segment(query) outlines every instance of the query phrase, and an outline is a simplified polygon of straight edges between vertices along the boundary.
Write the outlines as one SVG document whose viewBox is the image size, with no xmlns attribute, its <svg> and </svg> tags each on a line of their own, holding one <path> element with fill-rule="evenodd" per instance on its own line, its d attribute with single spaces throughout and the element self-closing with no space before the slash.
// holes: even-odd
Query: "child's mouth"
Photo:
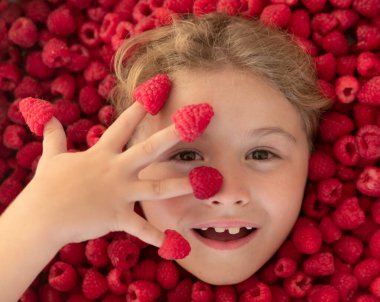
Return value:
<svg viewBox="0 0 380 302">
<path fill-rule="evenodd" d="M 237 240 L 245 237 L 252 233 L 255 229 L 256 228 L 248 227 L 243 227 L 237 228 L 239 227 L 231 228 L 218 228 L 208 227 L 210 228 L 198 229 L 192 229 L 196 232 L 203 237 L 209 239 L 213 240 L 226 242 L 229 241 Z"/>
</svg>

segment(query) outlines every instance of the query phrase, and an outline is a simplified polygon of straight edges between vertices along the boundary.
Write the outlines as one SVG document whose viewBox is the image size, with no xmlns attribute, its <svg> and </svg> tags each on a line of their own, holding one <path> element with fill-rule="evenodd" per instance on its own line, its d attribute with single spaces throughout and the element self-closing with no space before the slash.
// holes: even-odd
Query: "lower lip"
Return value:
<svg viewBox="0 0 380 302">
<path fill-rule="evenodd" d="M 259 229 L 255 229 L 255 230 L 245 237 L 236 240 L 226 241 L 219 241 L 206 238 L 197 233 L 196 231 L 192 230 L 192 231 L 196 238 L 206 245 L 214 249 L 221 250 L 230 250 L 239 248 L 251 241 L 255 236 L 258 230 Z"/>
</svg>

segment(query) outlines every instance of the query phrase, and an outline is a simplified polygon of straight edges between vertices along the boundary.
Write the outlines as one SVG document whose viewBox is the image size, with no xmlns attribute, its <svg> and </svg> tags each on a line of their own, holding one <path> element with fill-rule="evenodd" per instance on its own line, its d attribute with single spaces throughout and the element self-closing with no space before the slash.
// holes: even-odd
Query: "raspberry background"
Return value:
<svg viewBox="0 0 380 302">
<path fill-rule="evenodd" d="M 201 14 L 218 11 L 247 18 L 258 18 L 269 26 L 278 26 L 294 34 L 298 42 L 315 60 L 321 89 L 333 102 L 332 108 L 323 116 L 316 141 L 316 149 L 310 159 L 308 183 L 301 214 L 291 233 L 279 250 L 263 268 L 248 280 L 232 286 L 213 286 L 196 279 L 172 261 L 159 258 L 157 249 L 126 233 L 114 232 L 100 238 L 80 243 L 72 243 L 63 247 L 39 275 L 21 298 L 20 302 L 137 301 L 305 301 L 310 302 L 329 301 L 380 302 L 380 69 L 380 0 L 374 0 L 80 0 L 25 0 L 17 2 L 0 1 L 0 214 L 8 206 L 32 178 L 42 151 L 42 138 L 30 132 L 17 106 L 21 98 L 34 97 L 50 100 L 57 112 L 57 117 L 65 127 L 70 152 L 90 148 L 113 121 L 114 110 L 106 98 L 115 81 L 110 68 L 112 56 L 124 38 L 169 23 L 168 15 L 190 12 Z M 123 263 L 118 262 L 121 254 L 131 260 Z"/>
</svg>

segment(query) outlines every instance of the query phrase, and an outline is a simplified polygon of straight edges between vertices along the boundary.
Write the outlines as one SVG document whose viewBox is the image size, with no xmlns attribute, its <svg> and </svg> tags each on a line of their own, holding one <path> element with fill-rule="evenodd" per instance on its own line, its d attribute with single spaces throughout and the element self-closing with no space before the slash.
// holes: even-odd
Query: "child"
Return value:
<svg viewBox="0 0 380 302">
<path fill-rule="evenodd" d="M 157 247 L 162 246 L 164 229 L 175 229 L 190 243 L 191 251 L 187 257 L 176 261 L 185 269 L 207 283 L 218 285 L 238 283 L 255 273 L 275 252 L 288 235 L 299 213 L 307 177 L 308 160 L 320 114 L 330 102 L 320 94 L 311 58 L 285 33 L 262 25 L 257 21 L 215 13 L 199 17 L 188 15 L 171 25 L 144 32 L 125 41 L 116 54 L 115 67 L 118 83 L 115 89 L 113 102 L 119 116 L 94 146 L 83 152 L 67 153 L 65 133 L 61 124 L 54 117 L 44 128 L 43 153 L 33 179 L 1 216 L 0 223 L 0 259 L 7 259 L 0 272 L 0 301 L 14 301 L 19 298 L 37 275 L 62 246 L 70 242 L 79 242 L 103 236 L 111 231 L 125 231 Z M 200 138 L 191 143 L 181 142 L 171 120 L 172 114 L 182 106 L 206 102 L 213 107 L 215 114 L 208 127 Z M 159 73 L 168 74 L 173 84 L 167 103 L 155 117 L 147 115 L 142 105 L 132 101 L 132 91 L 141 83 Z M 205 200 L 195 199 L 188 178 L 189 171 L 198 166 L 210 166 L 219 170 L 224 177 L 223 187 L 215 196 Z M 139 200 L 146 220 L 136 214 L 133 209 Z M 122 150 L 128 142 L 127 151 Z"/>
</svg>

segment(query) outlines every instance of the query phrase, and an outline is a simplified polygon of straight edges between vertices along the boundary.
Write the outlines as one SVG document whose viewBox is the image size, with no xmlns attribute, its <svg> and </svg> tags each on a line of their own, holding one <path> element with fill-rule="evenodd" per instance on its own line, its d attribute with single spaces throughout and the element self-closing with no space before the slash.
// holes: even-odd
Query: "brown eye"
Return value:
<svg viewBox="0 0 380 302">
<path fill-rule="evenodd" d="M 265 150 L 259 149 L 261 150 L 256 150 L 250 153 L 250 159 L 257 160 L 269 160 L 276 156 L 272 152 Z"/>
<path fill-rule="evenodd" d="M 178 153 L 171 158 L 172 160 L 185 161 L 190 161 L 197 160 L 197 153 L 193 151 L 183 151 Z"/>
</svg>

